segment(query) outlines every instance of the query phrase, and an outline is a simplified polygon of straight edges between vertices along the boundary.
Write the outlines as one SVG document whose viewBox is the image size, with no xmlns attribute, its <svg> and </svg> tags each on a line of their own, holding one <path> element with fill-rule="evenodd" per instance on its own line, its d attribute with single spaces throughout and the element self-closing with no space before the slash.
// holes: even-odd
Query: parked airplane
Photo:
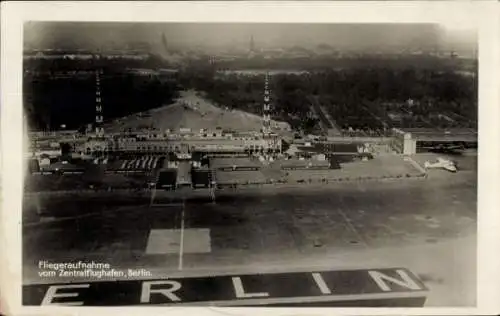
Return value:
<svg viewBox="0 0 500 316">
<path fill-rule="evenodd" d="M 455 162 L 439 157 L 438 157 L 436 162 L 432 162 L 426 161 L 424 165 L 425 169 L 443 169 L 454 173 L 458 171 L 457 167 Z"/>
</svg>

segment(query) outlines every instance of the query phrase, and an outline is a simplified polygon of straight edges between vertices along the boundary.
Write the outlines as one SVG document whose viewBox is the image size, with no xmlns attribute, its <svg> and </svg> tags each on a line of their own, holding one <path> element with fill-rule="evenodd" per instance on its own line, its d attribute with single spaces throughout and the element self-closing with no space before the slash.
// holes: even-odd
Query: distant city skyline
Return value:
<svg viewBox="0 0 500 316">
<path fill-rule="evenodd" d="M 315 24 L 239 23 L 133 23 L 91 22 L 29 22 L 25 24 L 24 39 L 25 48 L 58 48 L 73 49 L 82 48 L 92 49 L 113 46 L 123 47 L 135 43 L 146 43 L 155 48 L 164 50 L 168 41 L 168 48 L 179 49 L 191 49 L 226 50 L 230 49 L 249 50 L 252 42 L 255 49 L 299 46 L 312 48 L 322 44 L 327 44 L 338 50 L 370 51 L 377 50 L 384 52 L 397 52 L 402 50 L 447 51 L 455 51 L 465 54 L 474 54 L 477 43 L 477 34 L 473 28 L 454 29 L 440 24 Z"/>
</svg>

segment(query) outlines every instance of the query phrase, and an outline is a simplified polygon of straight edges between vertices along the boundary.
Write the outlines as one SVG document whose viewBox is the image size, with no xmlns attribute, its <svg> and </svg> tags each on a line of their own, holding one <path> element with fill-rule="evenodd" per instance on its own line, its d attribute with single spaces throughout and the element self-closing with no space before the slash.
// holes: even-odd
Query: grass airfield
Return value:
<svg viewBox="0 0 500 316">
<path fill-rule="evenodd" d="M 475 264 L 477 211 L 476 156 L 463 156 L 459 162 L 462 170 L 455 174 L 440 170 L 431 170 L 426 179 L 411 180 L 406 178 L 384 181 L 343 182 L 318 185 L 252 188 L 219 194 L 215 203 L 202 199 L 172 204 L 167 197 L 152 201 L 144 191 L 141 197 L 120 195 L 114 200 L 107 197 L 93 201 L 85 197 L 80 200 L 74 196 L 70 198 L 63 193 L 56 199 L 43 199 L 38 202 L 44 209 L 79 208 L 79 215 L 33 222 L 23 227 L 24 284 L 69 282 L 70 280 L 39 278 L 37 265 L 39 260 L 61 262 L 77 260 L 92 260 L 109 263 L 116 268 L 143 268 L 152 272 L 152 278 L 243 273 L 307 271 L 323 268 L 331 269 L 389 267 L 403 266 L 417 273 L 431 290 L 427 306 L 471 306 L 475 304 Z M 413 159 L 420 163 L 435 157 L 427 155 L 416 155 Z M 26 205 L 33 204 L 34 195 L 27 199 Z"/>
</svg>

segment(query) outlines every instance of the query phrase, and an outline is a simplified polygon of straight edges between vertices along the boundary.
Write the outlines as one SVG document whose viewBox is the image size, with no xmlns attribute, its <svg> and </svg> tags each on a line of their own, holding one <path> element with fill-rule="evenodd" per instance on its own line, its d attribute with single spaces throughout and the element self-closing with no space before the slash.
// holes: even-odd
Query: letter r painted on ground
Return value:
<svg viewBox="0 0 500 316">
<path fill-rule="evenodd" d="M 62 292 L 58 293 L 58 290 L 65 289 L 89 288 L 91 284 L 77 284 L 73 285 L 58 285 L 50 286 L 47 290 L 45 295 L 40 305 L 68 305 L 72 306 L 79 305 L 83 305 L 82 301 L 58 302 L 57 303 L 53 302 L 54 298 L 61 298 L 78 297 L 80 293 L 74 292 Z"/>
<path fill-rule="evenodd" d="M 392 291 L 392 290 L 389 284 L 395 284 L 407 288 L 411 290 L 424 290 L 405 270 L 400 269 L 395 271 L 400 277 L 400 279 L 387 275 L 379 271 L 374 270 L 368 271 L 369 274 L 379 287 L 379 288 L 385 292 Z"/>
<path fill-rule="evenodd" d="M 178 291 L 181 287 L 181 283 L 174 281 L 144 281 L 142 284 L 142 288 L 140 302 L 143 303 L 150 303 L 151 298 L 151 294 L 160 294 L 166 297 L 172 301 L 178 302 L 182 300 L 175 294 L 172 292 Z M 162 288 L 154 289 L 150 288 L 154 285 L 169 285 L 169 288 Z"/>
</svg>

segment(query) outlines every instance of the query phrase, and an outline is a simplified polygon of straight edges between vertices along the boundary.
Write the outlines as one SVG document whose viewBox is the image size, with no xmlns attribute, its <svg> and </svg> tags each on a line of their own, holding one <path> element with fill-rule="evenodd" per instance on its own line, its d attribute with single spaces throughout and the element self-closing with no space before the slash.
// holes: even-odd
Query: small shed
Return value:
<svg viewBox="0 0 500 316">
<path fill-rule="evenodd" d="M 159 174 L 158 180 L 156 186 L 157 189 L 163 189 L 172 190 L 176 188 L 177 176 L 177 170 L 172 168 L 170 169 L 161 170 Z"/>
</svg>

